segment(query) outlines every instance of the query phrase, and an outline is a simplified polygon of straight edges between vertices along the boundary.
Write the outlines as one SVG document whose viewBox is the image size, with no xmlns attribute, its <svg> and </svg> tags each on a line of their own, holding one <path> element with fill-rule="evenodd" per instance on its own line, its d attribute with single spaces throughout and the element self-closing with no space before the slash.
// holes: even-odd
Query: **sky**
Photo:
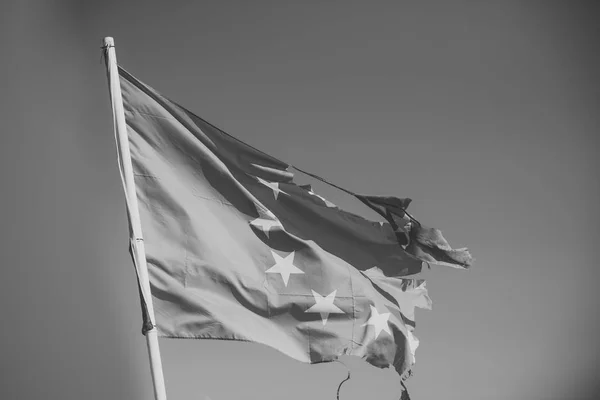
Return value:
<svg viewBox="0 0 600 400">
<path fill-rule="evenodd" d="M 2 241 L 0 352 L 0 399 L 152 399 L 151 380 L 133 267 L 129 258 L 125 201 L 118 173 L 106 76 L 100 48 L 104 36 L 114 36 L 118 62 L 141 80 L 240 139 L 280 159 L 317 174 L 355 192 L 413 198 L 409 211 L 425 224 L 441 229 L 454 247 L 468 246 L 477 261 L 469 272 L 434 266 L 427 279 L 434 310 L 418 310 L 416 334 L 421 341 L 413 376 L 407 383 L 413 400 L 446 399 L 592 399 L 598 387 L 600 313 L 596 286 L 600 277 L 593 252 L 598 242 L 598 210 L 599 57 L 597 50 L 599 8 L 584 2 L 450 2 L 128 1 L 4 1 L 2 5 L 2 77 L 0 155 Z M 246 343 L 166 339 L 160 341 L 169 400 L 332 399 L 347 369 L 339 363 L 305 365 L 264 346 Z M 380 370 L 358 359 L 346 357 L 353 378 L 342 386 L 340 399 L 397 399 L 400 386 L 394 370 Z"/>
</svg>

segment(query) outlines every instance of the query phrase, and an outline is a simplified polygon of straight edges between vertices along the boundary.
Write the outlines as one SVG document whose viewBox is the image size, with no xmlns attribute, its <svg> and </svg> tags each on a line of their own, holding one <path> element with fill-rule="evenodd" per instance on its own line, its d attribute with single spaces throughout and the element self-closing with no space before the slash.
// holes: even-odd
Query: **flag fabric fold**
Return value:
<svg viewBox="0 0 600 400">
<path fill-rule="evenodd" d="M 157 328 L 161 337 L 227 339 L 262 343 L 298 360 L 313 363 L 332 361 L 341 355 L 356 355 L 379 367 L 393 366 L 404 380 L 409 375 L 418 341 L 414 336 L 414 307 L 430 308 L 431 303 L 423 282 L 409 277 L 421 271 L 423 260 L 467 266 L 463 253 L 453 253 L 439 232 L 410 226 L 372 221 L 342 210 L 307 186 L 296 185 L 289 165 L 234 138 L 168 99 L 120 68 L 121 85 Z M 365 201 L 401 219 L 410 200 L 394 200 L 365 196 Z"/>
<path fill-rule="evenodd" d="M 443 236 L 440 230 L 426 227 L 421 225 L 416 225 L 410 229 L 410 240 L 409 244 L 406 248 L 407 252 L 419 259 L 426 262 L 458 268 L 469 268 L 473 262 L 473 259 L 467 248 L 453 249 Z"/>
</svg>

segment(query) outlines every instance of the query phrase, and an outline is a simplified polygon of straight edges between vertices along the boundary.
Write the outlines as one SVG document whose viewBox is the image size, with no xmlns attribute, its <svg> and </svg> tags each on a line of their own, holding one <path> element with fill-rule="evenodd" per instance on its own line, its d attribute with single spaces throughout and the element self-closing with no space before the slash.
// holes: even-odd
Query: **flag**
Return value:
<svg viewBox="0 0 600 400">
<path fill-rule="evenodd" d="M 236 139 L 168 99 L 119 68 L 122 93 L 157 329 L 160 337 L 239 340 L 264 344 L 300 361 L 315 363 L 333 361 L 341 355 L 359 356 L 378 368 L 393 366 L 403 379 L 409 376 L 418 342 L 414 333 L 414 307 L 431 308 L 424 281 L 412 277 L 421 271 L 423 261 L 434 262 L 440 259 L 452 266 L 455 258 L 445 256 L 453 251 L 439 233 L 426 230 L 404 211 L 411 200 L 356 195 L 358 199 L 381 214 L 387 222 L 372 221 L 345 211 L 315 192 L 310 186 L 296 184 L 291 166 Z M 460 248 L 462 257 L 457 265 L 464 268 L 470 265 L 470 255 Z"/>
</svg>

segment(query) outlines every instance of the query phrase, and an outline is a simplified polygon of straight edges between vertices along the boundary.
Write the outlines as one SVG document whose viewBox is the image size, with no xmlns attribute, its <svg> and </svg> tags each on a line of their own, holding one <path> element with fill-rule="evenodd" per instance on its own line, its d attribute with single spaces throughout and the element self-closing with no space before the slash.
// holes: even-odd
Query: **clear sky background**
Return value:
<svg viewBox="0 0 600 400">
<path fill-rule="evenodd" d="M 0 198 L 1 244 L 0 399 L 152 399 L 152 390 L 133 268 L 129 257 L 124 197 L 117 169 L 106 77 L 100 49 L 103 36 L 115 37 L 118 62 L 141 80 L 237 137 L 281 159 L 325 177 L 355 192 L 414 198 L 410 211 L 425 224 L 441 228 L 453 246 L 468 246 L 477 260 L 471 272 L 435 267 L 427 280 L 434 311 L 417 311 L 418 360 L 408 386 L 414 400 L 461 399 L 592 399 L 599 388 L 598 302 L 598 196 L 599 104 L 598 8 L 591 2 L 441 2 L 178 1 L 4 1 L 2 25 L 0 172 L 2 187 Z M 305 365 L 259 345 L 217 341 L 161 340 L 169 400 L 334 399 L 337 385 L 347 374 L 342 364 Z M 353 378 L 342 387 L 341 400 L 397 399 L 400 384 L 393 370 L 379 370 L 358 359 L 346 359 Z"/>
</svg>

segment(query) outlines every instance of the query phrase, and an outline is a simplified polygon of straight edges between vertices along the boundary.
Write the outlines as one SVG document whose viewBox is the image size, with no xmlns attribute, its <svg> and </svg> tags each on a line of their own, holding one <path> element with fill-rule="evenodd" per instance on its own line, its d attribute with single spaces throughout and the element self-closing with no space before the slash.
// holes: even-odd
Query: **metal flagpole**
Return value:
<svg viewBox="0 0 600 400">
<path fill-rule="evenodd" d="M 146 305 L 152 327 L 145 335 L 149 354 L 151 372 L 155 397 L 156 400 L 167 400 L 158 339 L 156 328 L 144 246 L 131 158 L 119 76 L 113 37 L 105 37 L 103 43 L 106 50 L 106 61 L 116 140 L 121 172 L 125 191 L 131 231 L 133 252 L 143 299 Z"/>
</svg>

